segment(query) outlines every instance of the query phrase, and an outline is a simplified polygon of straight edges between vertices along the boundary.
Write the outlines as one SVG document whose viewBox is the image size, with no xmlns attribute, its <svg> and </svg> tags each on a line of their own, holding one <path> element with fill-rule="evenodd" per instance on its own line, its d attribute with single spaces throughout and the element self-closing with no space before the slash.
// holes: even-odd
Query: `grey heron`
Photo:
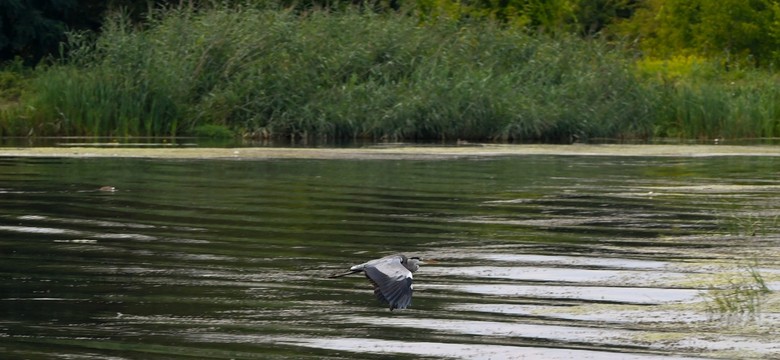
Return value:
<svg viewBox="0 0 780 360">
<path fill-rule="evenodd" d="M 352 266 L 348 272 L 330 275 L 330 279 L 363 272 L 365 275 L 374 286 L 374 293 L 381 302 L 388 304 L 391 311 L 395 309 L 404 309 L 411 305 L 412 294 L 413 290 L 412 281 L 412 273 L 416 272 L 422 262 L 419 257 L 410 257 L 408 258 L 404 255 L 399 254 L 397 255 L 392 255 L 366 262 L 358 265 Z"/>
</svg>

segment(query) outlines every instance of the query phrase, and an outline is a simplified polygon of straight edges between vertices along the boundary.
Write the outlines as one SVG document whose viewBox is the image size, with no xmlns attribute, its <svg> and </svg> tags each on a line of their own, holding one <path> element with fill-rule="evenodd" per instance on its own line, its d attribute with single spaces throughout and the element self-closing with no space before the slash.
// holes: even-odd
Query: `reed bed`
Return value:
<svg viewBox="0 0 780 360">
<path fill-rule="evenodd" d="M 761 71 L 753 71 L 750 75 L 756 78 L 733 81 L 726 80 L 696 81 L 681 81 L 675 84 L 668 84 L 654 91 L 660 95 L 659 102 L 656 106 L 655 136 L 688 139 L 743 139 L 776 138 L 780 136 L 780 79 L 770 73 Z"/>
<path fill-rule="evenodd" d="M 486 22 L 470 24 L 445 21 L 423 24 L 410 17 L 394 14 L 381 15 L 357 11 L 329 12 L 317 11 L 301 15 L 279 10 L 216 9 L 199 12 L 169 10 L 150 20 L 143 30 L 129 25 L 121 16 L 110 19 L 96 44 L 72 33 L 66 60 L 43 71 L 33 84 L 28 109 L 24 114 L 36 133 L 66 135 L 159 136 L 193 133 L 219 125 L 248 136 L 397 139 L 537 139 L 554 141 L 593 136 L 646 136 L 650 128 L 648 100 L 620 53 L 597 41 L 583 41 L 575 37 L 551 38 L 500 27 Z"/>
<path fill-rule="evenodd" d="M 4 134 L 115 136 L 165 136 L 233 133 L 256 138 L 282 137 L 330 139 L 444 139 L 564 142 L 592 138 L 649 138 L 654 135 L 700 138 L 718 136 L 779 136 L 777 102 L 780 91 L 776 80 L 753 80 L 736 85 L 686 82 L 661 83 L 638 76 L 629 53 L 611 43 L 573 36 L 533 34 L 484 21 L 471 23 L 439 20 L 422 23 L 413 17 L 393 13 L 378 14 L 353 10 L 296 12 L 247 8 L 219 8 L 199 11 L 171 10 L 158 12 L 143 25 L 132 25 L 120 15 L 109 19 L 97 40 L 82 34 L 71 34 L 60 62 L 39 70 L 19 106 L 0 115 L 0 131 Z"/>
</svg>

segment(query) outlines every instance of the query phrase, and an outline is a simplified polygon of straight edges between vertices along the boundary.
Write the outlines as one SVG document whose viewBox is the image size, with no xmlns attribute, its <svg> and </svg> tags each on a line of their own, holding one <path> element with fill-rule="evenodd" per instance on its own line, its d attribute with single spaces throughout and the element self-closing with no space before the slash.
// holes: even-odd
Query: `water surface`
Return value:
<svg viewBox="0 0 780 360">
<path fill-rule="evenodd" d="M 0 350 L 6 358 L 43 359 L 182 359 L 353 358 L 632 359 L 772 357 L 780 353 L 777 343 L 780 312 L 775 292 L 758 298 L 756 308 L 744 307 L 735 320 L 713 310 L 712 291 L 754 284 L 744 269 L 757 269 L 772 290 L 780 288 L 778 163 L 774 157 L 667 158 L 562 156 L 518 156 L 492 158 L 468 157 L 439 160 L 203 160 L 51 158 L 0 158 Z M 362 277 L 329 279 L 325 276 L 369 259 L 399 252 L 439 260 L 415 273 L 415 295 L 411 309 L 391 312 L 373 298 L 370 284 Z"/>
</svg>

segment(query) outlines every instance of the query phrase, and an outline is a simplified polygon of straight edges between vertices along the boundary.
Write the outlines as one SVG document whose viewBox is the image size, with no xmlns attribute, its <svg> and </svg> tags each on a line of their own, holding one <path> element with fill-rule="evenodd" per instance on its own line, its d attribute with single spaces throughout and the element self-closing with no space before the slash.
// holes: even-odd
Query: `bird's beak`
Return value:
<svg viewBox="0 0 780 360">
<path fill-rule="evenodd" d="M 421 262 L 426 265 L 429 264 L 435 264 L 439 262 L 438 260 L 434 259 L 426 259 Z"/>
</svg>

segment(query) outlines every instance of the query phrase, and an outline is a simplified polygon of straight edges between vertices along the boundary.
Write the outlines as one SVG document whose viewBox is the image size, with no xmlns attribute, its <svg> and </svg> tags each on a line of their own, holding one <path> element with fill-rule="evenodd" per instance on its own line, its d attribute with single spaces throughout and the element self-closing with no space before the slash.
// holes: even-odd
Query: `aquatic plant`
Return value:
<svg viewBox="0 0 780 360">
<path fill-rule="evenodd" d="M 637 82 L 623 53 L 603 42 L 562 35 L 555 38 L 485 22 L 436 21 L 421 26 L 415 18 L 398 14 L 381 15 L 355 11 L 314 11 L 301 15 L 280 10 L 234 9 L 225 8 L 200 11 L 178 10 L 161 11 L 142 28 L 131 26 L 121 15 L 110 19 L 94 45 L 78 34 L 70 34 L 66 60 L 40 73 L 29 98 L 27 116 L 35 133 L 61 135 L 163 136 L 189 133 L 206 123 L 226 127 L 248 136 L 394 139 L 487 139 L 568 141 L 576 137 L 647 137 L 650 133 L 650 104 L 644 88 Z"/>
<path fill-rule="evenodd" d="M 780 112 L 776 104 L 780 98 L 780 86 L 776 75 L 768 71 L 760 70 L 754 67 L 725 66 L 719 59 L 704 58 L 696 56 L 681 56 L 663 60 L 644 58 L 635 62 L 634 67 L 636 73 L 657 96 L 655 105 L 655 135 L 661 137 L 696 139 L 768 138 L 780 136 Z"/>
<path fill-rule="evenodd" d="M 107 19 L 98 37 L 83 33 L 70 33 L 59 62 L 40 69 L 19 103 L 0 112 L 0 131 L 8 135 L 165 136 L 203 134 L 203 126 L 216 126 L 250 138 L 377 139 L 455 139 L 564 142 L 596 138 L 647 139 L 651 136 L 694 139 L 780 137 L 780 81 L 768 72 L 749 68 L 725 69 L 717 62 L 690 56 L 667 60 L 639 59 L 617 42 L 560 34 L 531 33 L 490 21 L 459 19 L 420 19 L 398 12 L 379 14 L 351 9 L 295 11 L 252 7 L 159 10 L 143 24 L 133 24 L 121 13 Z"/>
<path fill-rule="evenodd" d="M 730 234 L 753 236 L 766 234 L 778 230 L 780 227 L 780 215 L 770 216 L 761 216 L 751 213 L 747 214 L 740 214 L 723 216 L 720 221 L 720 228 Z"/>
<path fill-rule="evenodd" d="M 726 285 L 719 287 L 711 286 L 706 293 L 701 294 L 706 304 L 707 310 L 712 316 L 731 321 L 751 320 L 756 318 L 759 314 L 764 297 L 771 292 L 761 274 L 758 270 L 755 265 L 742 266 L 740 273 L 735 275 L 728 279 Z"/>
</svg>

